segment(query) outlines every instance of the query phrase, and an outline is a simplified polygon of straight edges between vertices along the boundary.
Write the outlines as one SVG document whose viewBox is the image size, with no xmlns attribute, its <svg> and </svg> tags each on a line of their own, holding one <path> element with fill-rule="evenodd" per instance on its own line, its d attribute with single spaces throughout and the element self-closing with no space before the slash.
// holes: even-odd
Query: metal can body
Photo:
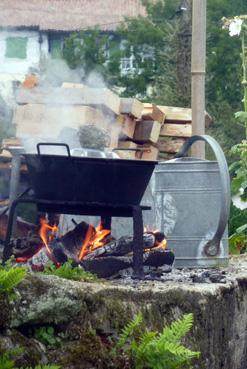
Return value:
<svg viewBox="0 0 247 369">
<path fill-rule="evenodd" d="M 221 194 L 222 190 L 218 164 L 216 161 L 207 161 L 190 158 L 181 158 L 173 160 L 159 163 L 154 174 L 154 184 L 153 188 L 154 192 L 156 216 L 158 225 L 167 236 L 169 248 L 175 251 L 175 267 L 209 267 L 221 265 L 226 265 L 228 261 L 228 249 L 227 226 L 220 242 L 219 253 L 214 256 L 205 255 L 204 246 L 212 238 L 216 230 L 220 216 L 221 200 L 222 202 Z"/>
</svg>

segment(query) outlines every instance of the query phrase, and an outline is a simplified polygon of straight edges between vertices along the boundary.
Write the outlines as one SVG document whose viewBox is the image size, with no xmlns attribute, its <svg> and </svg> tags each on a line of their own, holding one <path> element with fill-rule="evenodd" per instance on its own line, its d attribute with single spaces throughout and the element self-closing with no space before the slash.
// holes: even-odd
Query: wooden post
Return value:
<svg viewBox="0 0 247 369">
<path fill-rule="evenodd" d="M 193 0 L 192 17 L 192 49 L 191 72 L 192 76 L 191 87 L 192 122 L 192 135 L 200 135 L 205 133 L 205 76 L 206 42 L 206 8 L 207 0 Z M 201 158 L 205 158 L 205 148 L 204 143 L 199 142 L 192 145 L 192 156 Z"/>
</svg>

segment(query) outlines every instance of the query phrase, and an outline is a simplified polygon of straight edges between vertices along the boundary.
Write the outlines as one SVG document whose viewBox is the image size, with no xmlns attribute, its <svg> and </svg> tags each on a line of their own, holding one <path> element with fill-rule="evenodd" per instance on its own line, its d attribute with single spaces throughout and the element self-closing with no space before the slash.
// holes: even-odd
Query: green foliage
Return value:
<svg viewBox="0 0 247 369">
<path fill-rule="evenodd" d="M 176 65 L 173 61 L 177 58 L 176 53 L 175 41 L 177 26 L 177 19 L 173 17 L 181 0 L 160 0 L 155 3 L 148 1 L 144 2 L 148 12 L 147 17 L 137 17 L 127 18 L 124 24 L 120 26 L 114 34 L 104 34 L 97 29 L 93 29 L 83 32 L 75 33 L 66 40 L 64 47 L 64 57 L 71 67 L 82 67 L 84 71 L 84 81 L 90 72 L 95 71 L 99 72 L 105 79 L 108 85 L 116 88 L 120 88 L 124 96 L 137 96 L 143 99 L 147 98 L 147 86 L 152 84 L 152 101 L 172 103 L 176 94 L 174 89 L 177 84 L 176 77 Z M 133 58 L 134 68 L 129 73 L 123 74 L 120 67 L 121 59 L 132 56 Z M 123 41 L 120 48 L 121 39 Z"/>
<path fill-rule="evenodd" d="M 9 292 L 11 292 L 26 276 L 27 272 L 25 268 L 17 267 L 9 267 L 9 265 L 5 266 L 1 266 L 0 269 L 0 293 Z"/>
<path fill-rule="evenodd" d="M 56 347 L 60 346 L 61 342 L 62 342 L 61 337 L 55 334 L 55 332 L 54 328 L 50 326 L 51 327 L 44 327 L 36 328 L 35 330 L 34 337 L 39 341 L 45 345 L 49 347 Z"/>
<path fill-rule="evenodd" d="M 82 267 L 73 267 L 72 262 L 73 261 L 68 261 L 62 265 L 58 268 L 51 262 L 47 263 L 46 265 L 43 273 L 51 275 L 59 276 L 58 277 L 72 280 L 89 282 L 98 280 L 96 276 L 90 272 L 86 272 Z"/>
<path fill-rule="evenodd" d="M 51 364 L 52 365 L 37 365 L 33 368 L 29 367 L 30 368 L 19 368 L 22 369 L 60 369 L 60 366 Z"/>
<path fill-rule="evenodd" d="M 233 163 L 229 168 L 231 172 L 233 172 L 232 186 L 232 190 L 234 194 L 239 193 L 240 189 L 242 189 L 242 193 L 240 195 L 241 199 L 247 201 L 247 140 L 243 140 L 240 144 L 233 146 L 231 150 L 232 154 L 238 157 L 238 160 Z"/>
<path fill-rule="evenodd" d="M 91 29 L 93 30 L 82 31 L 78 33 L 74 33 L 67 38 L 64 45 L 63 51 L 63 55 L 65 59 L 68 63 L 71 68 L 82 67 L 86 76 L 93 71 L 101 71 L 104 75 L 104 64 L 106 61 L 106 54 L 105 49 L 108 41 L 108 37 L 101 35 L 99 29 Z"/>
<path fill-rule="evenodd" d="M 122 347 L 122 349 L 130 354 L 134 364 L 134 369 L 178 369 L 184 367 L 194 358 L 199 357 L 199 352 L 194 352 L 182 345 L 181 340 L 184 335 L 188 333 L 192 326 L 193 322 L 193 318 L 192 314 L 183 315 L 183 318 L 172 323 L 169 327 L 165 327 L 161 333 L 149 331 L 140 332 L 139 328 L 142 321 L 142 317 L 140 313 L 122 330 L 117 347 Z"/>
<path fill-rule="evenodd" d="M 0 356 L 0 368 L 3 369 L 15 369 L 14 366 L 14 362 L 12 358 L 13 358 L 13 354 L 10 353 L 12 352 L 8 352 L 4 353 L 4 354 Z"/>
<path fill-rule="evenodd" d="M 60 369 L 60 366 L 56 365 L 37 365 L 33 368 L 29 367 L 22 368 L 24 367 L 18 368 L 16 367 L 13 360 L 18 353 L 20 353 L 21 349 L 15 349 L 17 350 L 12 350 L 8 351 L 2 355 L 0 357 L 0 368 L 3 369 Z"/>
</svg>

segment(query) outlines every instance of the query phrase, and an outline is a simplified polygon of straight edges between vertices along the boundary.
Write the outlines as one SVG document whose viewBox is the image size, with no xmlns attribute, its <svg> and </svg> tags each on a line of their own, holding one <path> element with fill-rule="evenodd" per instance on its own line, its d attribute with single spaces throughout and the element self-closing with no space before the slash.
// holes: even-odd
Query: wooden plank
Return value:
<svg viewBox="0 0 247 369">
<path fill-rule="evenodd" d="M 144 108 L 142 112 L 142 120 L 150 120 L 157 121 L 161 124 L 163 124 L 165 120 L 165 113 L 160 110 L 155 104 L 148 103 L 144 103 Z"/>
<path fill-rule="evenodd" d="M 134 135 L 136 124 L 136 120 L 128 115 L 126 114 L 122 115 L 119 115 L 117 118 L 117 124 L 119 128 L 119 139 L 127 137 L 132 139 Z"/>
<path fill-rule="evenodd" d="M 182 137 L 191 137 L 192 135 L 192 125 L 188 123 L 186 124 L 173 124 L 165 123 L 161 129 L 160 134 L 162 136 Z"/>
<path fill-rule="evenodd" d="M 120 150 L 116 151 L 117 154 L 123 159 L 136 159 L 136 153 L 135 149 L 137 149 L 137 144 L 131 141 L 119 141 L 118 144 L 118 148 L 126 149 L 126 151 Z M 130 150 L 128 152 L 128 149 L 132 149 Z"/>
<path fill-rule="evenodd" d="M 20 146 L 22 145 L 20 140 L 18 138 L 10 137 L 12 138 L 7 138 L 2 140 L 2 148 L 4 149 L 8 149 L 9 147 L 16 146 Z"/>
<path fill-rule="evenodd" d="M 177 153 L 185 142 L 187 140 L 184 138 L 180 138 L 160 137 L 159 142 L 158 140 L 157 146 L 160 151 L 160 152 L 173 153 Z"/>
<path fill-rule="evenodd" d="M 43 88 L 37 87 L 30 90 L 23 88 L 19 89 L 16 94 L 16 102 L 19 104 L 26 104 L 31 103 L 35 104 L 64 105 L 78 105 L 104 107 L 109 110 L 113 113 L 117 115 L 120 113 L 120 100 L 119 96 L 114 93 L 110 90 L 106 88 L 92 88 L 84 86 L 80 88 Z"/>
<path fill-rule="evenodd" d="M 159 152 L 158 158 L 159 160 L 163 160 L 165 161 L 170 160 L 174 158 L 175 154 L 171 153 L 169 153 Z"/>
<path fill-rule="evenodd" d="M 191 122 L 192 120 L 192 112 L 191 108 L 174 107 L 168 106 L 160 106 L 159 104 L 158 108 L 166 115 L 165 122 L 181 123 L 186 122 Z M 212 118 L 205 110 L 205 127 L 209 127 L 212 122 Z"/>
<path fill-rule="evenodd" d="M 127 114 L 134 118 L 139 119 L 141 118 L 144 107 L 143 102 L 142 104 L 139 100 L 132 98 L 121 98 L 120 105 L 120 113 L 123 114 Z"/>
<path fill-rule="evenodd" d="M 142 143 L 156 143 L 158 140 L 161 128 L 161 124 L 158 122 L 154 121 L 150 121 L 144 120 L 145 121 L 140 121 L 136 123 L 136 127 L 134 135 L 133 140 Z"/>
<path fill-rule="evenodd" d="M 68 127 L 78 129 L 81 125 L 90 124 L 94 125 L 100 128 L 108 129 L 109 125 L 102 112 L 91 107 L 81 106 L 52 106 L 41 104 L 27 104 L 16 108 L 13 119 L 13 123 L 16 124 L 16 136 L 19 138 L 26 138 L 34 136 L 40 136 L 56 138 L 63 127 Z"/>
<path fill-rule="evenodd" d="M 142 160 L 152 160 L 154 161 L 158 159 L 159 152 L 158 148 L 152 145 L 147 145 L 148 144 L 144 145 L 138 145 L 138 149 L 139 147 L 142 151 L 136 153 L 136 158 L 138 158 Z"/>
<path fill-rule="evenodd" d="M 166 116 L 165 122 L 180 122 L 178 121 L 185 122 L 191 122 L 192 118 L 192 112 L 190 108 L 175 107 L 167 106 L 161 106 L 159 105 L 158 107 Z"/>
</svg>

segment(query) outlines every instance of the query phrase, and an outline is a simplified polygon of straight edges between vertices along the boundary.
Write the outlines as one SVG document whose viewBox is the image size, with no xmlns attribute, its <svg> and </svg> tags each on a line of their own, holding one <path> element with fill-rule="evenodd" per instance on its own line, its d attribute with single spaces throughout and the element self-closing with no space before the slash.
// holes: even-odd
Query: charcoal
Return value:
<svg viewBox="0 0 247 369">
<path fill-rule="evenodd" d="M 165 265 L 172 265 L 175 257 L 173 252 L 170 250 L 165 250 L 160 248 L 156 248 L 156 249 L 151 251 L 145 252 L 143 257 L 144 261 L 144 265 L 152 266 L 155 267 L 159 267 Z"/>
<path fill-rule="evenodd" d="M 98 258 L 91 260 L 84 260 L 81 262 L 81 266 L 87 271 L 95 273 L 99 278 L 108 278 L 115 274 L 119 271 L 130 267 L 132 263 L 132 258 L 128 257 L 115 257 L 112 256 L 108 257 L 104 257 Z"/>
<path fill-rule="evenodd" d="M 133 252 L 133 237 L 127 236 L 123 236 L 118 239 L 119 240 L 114 240 L 99 248 L 93 251 L 85 257 L 85 260 L 91 260 L 95 258 L 105 256 L 103 257 L 114 256 L 123 256 L 131 252 Z M 144 233 L 143 237 L 144 247 L 146 249 L 154 247 L 155 243 L 155 237 L 153 234 L 149 233 Z"/>
</svg>

